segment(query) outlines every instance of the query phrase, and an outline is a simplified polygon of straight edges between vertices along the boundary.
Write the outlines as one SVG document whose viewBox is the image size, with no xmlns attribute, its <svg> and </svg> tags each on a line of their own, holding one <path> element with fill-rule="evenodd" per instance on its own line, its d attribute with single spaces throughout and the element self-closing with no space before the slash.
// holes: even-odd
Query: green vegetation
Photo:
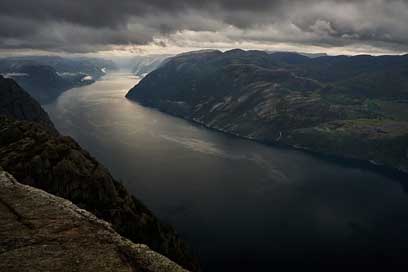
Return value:
<svg viewBox="0 0 408 272">
<path fill-rule="evenodd" d="M 300 58 L 295 54 L 269 54 L 258 51 L 232 50 L 224 53 L 217 51 L 187 54 L 172 58 L 164 65 L 150 74 L 127 94 L 128 98 L 137 100 L 142 103 L 225 132 L 265 142 L 280 142 L 328 154 L 373 161 L 408 171 L 408 75 L 408 56 L 357 57 L 330 57 L 326 56 L 312 59 L 305 57 Z M 290 61 L 296 58 L 296 62 Z"/>
</svg>

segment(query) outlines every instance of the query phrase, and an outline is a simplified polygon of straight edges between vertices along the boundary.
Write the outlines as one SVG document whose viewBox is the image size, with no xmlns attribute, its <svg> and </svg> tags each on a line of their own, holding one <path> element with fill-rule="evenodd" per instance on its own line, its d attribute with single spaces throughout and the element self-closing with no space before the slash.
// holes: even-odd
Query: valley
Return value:
<svg viewBox="0 0 408 272">
<path fill-rule="evenodd" d="M 92 85 L 72 89 L 64 93 L 53 103 L 45 107 L 60 132 L 73 137 L 102 163 L 134 194 L 162 220 L 171 224 L 199 257 L 204 271 L 224 271 L 230 269 L 237 271 L 262 271 L 272 266 L 307 265 L 321 268 L 325 266 L 321 256 L 330 264 L 347 261 L 359 263 L 367 261 L 379 252 L 395 252 L 404 247 L 408 239 L 403 229 L 408 221 L 405 211 L 408 207 L 408 199 L 402 183 L 404 179 L 391 178 L 351 162 L 347 163 L 337 160 L 327 160 L 298 151 L 285 148 L 268 146 L 226 135 L 144 106 L 124 98 L 127 91 L 141 80 L 132 74 L 124 73 L 110 73 Z M 385 257 L 380 262 L 389 260 Z"/>
</svg>

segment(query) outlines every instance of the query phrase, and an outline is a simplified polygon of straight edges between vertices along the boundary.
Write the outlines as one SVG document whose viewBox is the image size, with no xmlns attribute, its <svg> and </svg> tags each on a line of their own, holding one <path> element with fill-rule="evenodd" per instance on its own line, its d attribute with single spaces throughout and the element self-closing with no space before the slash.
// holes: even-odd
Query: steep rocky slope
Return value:
<svg viewBox="0 0 408 272">
<path fill-rule="evenodd" d="M 168 257 L 189 270 L 198 270 L 197 261 L 190 254 L 184 242 L 180 240 L 178 236 L 172 227 L 162 223 L 139 201 L 126 190 L 123 185 L 114 179 L 106 169 L 76 143 L 72 138 L 59 135 L 49 120 L 47 115 L 35 101 L 28 95 L 12 79 L 2 79 L 6 84 L 0 85 L 0 90 L 2 106 L 0 110 L 0 166 L 15 177 L 21 183 L 45 190 L 49 193 L 68 199 L 78 206 L 91 212 L 98 217 L 111 223 L 113 227 L 118 233 L 135 242 L 146 244 L 154 250 Z M 14 97 L 8 104 L 2 102 Z"/>
<path fill-rule="evenodd" d="M 46 191 L 50 193 L 70 200 L 78 206 L 91 212 L 100 218 L 110 222 L 118 233 L 138 243 L 142 243 L 161 253 L 187 268 L 194 270 L 195 264 L 184 244 L 178 237 L 172 228 L 159 222 L 155 216 L 140 202 L 128 193 L 124 186 L 114 179 L 107 170 L 78 145 L 72 138 L 56 135 L 45 129 L 42 125 L 32 122 L 18 121 L 0 117 L 0 165 L 20 182 Z"/>
<path fill-rule="evenodd" d="M 17 84 L 14 80 L 5 78 L 0 75 L 0 115 L 12 117 L 22 120 L 34 121 L 38 123 L 42 124 L 54 130 L 54 127 L 48 115 L 42 108 L 38 102 L 36 101 Z"/>
<path fill-rule="evenodd" d="M 349 57 L 345 56 L 332 57 L 326 56 L 313 58 L 291 53 L 276 53 L 270 54 L 260 51 L 246 51 L 235 49 L 224 53 L 217 51 L 202 51 L 182 54 L 172 58 L 159 68 L 148 75 L 127 94 L 128 98 L 221 131 L 266 143 L 278 143 L 349 158 L 372 161 L 408 172 L 408 56 L 384 56 L 380 57 L 364 56 Z"/>
<path fill-rule="evenodd" d="M 109 224 L 97 218 L 87 211 L 80 209 L 69 201 L 49 194 L 41 190 L 18 183 L 12 176 L 0 169 L 0 271 L 16 272 L 29 271 L 113 271 L 153 271 L 158 272 L 185 271 L 175 263 L 151 250 L 147 246 L 140 244 L 135 244 L 116 233 Z"/>
</svg>

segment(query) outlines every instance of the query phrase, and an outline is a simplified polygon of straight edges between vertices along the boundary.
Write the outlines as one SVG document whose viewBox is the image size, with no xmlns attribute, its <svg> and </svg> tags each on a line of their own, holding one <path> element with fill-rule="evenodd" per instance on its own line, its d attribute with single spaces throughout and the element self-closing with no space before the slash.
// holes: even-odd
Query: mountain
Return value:
<svg viewBox="0 0 408 272">
<path fill-rule="evenodd" d="M 81 80 L 86 77 L 81 76 L 73 77 L 64 77 L 58 74 L 56 70 L 53 67 L 45 65 L 28 64 L 20 67 L 13 73 L 6 73 L 5 76 L 13 78 L 37 100 L 42 104 L 46 104 L 52 101 L 56 98 L 63 92 L 74 87 L 92 83 L 94 80 Z"/>
<path fill-rule="evenodd" d="M 98 271 L 102 272 L 115 271 L 145 271 L 166 272 L 187 271 L 163 256 L 153 251 L 143 244 L 135 244 L 116 233 L 108 223 L 97 218 L 89 212 L 83 210 L 66 200 L 49 194 L 41 190 L 19 183 L 9 174 L 0 169 L 0 252 L 1 256 L 0 271 L 16 272 L 31 271 L 53 271 L 57 272 L 86 271 Z"/>
<path fill-rule="evenodd" d="M 56 56 L 26 56 L 22 57 L 16 57 L 0 58 L 0 72 L 14 71 L 18 70 L 21 66 L 28 65 L 40 65 L 49 66 L 55 69 L 59 73 L 64 74 L 71 73 L 78 74 L 76 73 L 82 74 L 93 77 L 96 79 L 104 75 L 105 74 L 104 69 L 105 71 L 112 70 L 116 70 L 117 68 L 113 61 L 107 60 L 100 58 L 88 58 L 82 57 L 72 58 Z"/>
<path fill-rule="evenodd" d="M 313 53 L 297 52 L 293 52 L 277 51 L 265 51 L 271 54 L 280 53 L 296 54 L 298 55 L 305 56 L 309 58 L 315 58 L 325 56 L 329 56 L 325 53 Z"/>
<path fill-rule="evenodd" d="M 132 73 L 138 76 L 142 77 L 153 71 L 158 68 L 161 64 L 165 62 L 167 58 L 171 57 L 171 55 L 149 55 L 147 56 L 139 56 L 132 58 L 131 62 L 132 64 Z"/>
<path fill-rule="evenodd" d="M 29 56 L 27 57 L 17 57 L 0 59 L 0 73 L 7 77 L 14 79 L 37 100 L 42 104 L 48 103 L 55 99 L 63 92 L 74 87 L 90 84 L 104 75 L 106 71 L 117 69 L 113 62 L 101 59 L 81 58 L 67 58 L 48 56 Z"/>
<path fill-rule="evenodd" d="M 149 55 L 129 56 L 121 56 L 113 57 L 113 61 L 118 68 L 123 70 L 130 71 L 135 75 L 139 77 L 143 77 L 147 74 L 159 67 L 161 64 L 174 55 L 166 54 L 153 54 Z"/>
<path fill-rule="evenodd" d="M 23 120 L 33 121 L 41 124 L 49 128 L 54 131 L 56 131 L 48 115 L 42 108 L 38 102 L 36 101 L 18 85 L 15 81 L 11 79 L 7 79 L 0 75 L 0 115 L 4 116 L 13 117 L 18 119 Z"/>
<path fill-rule="evenodd" d="M 289 145 L 315 152 L 356 159 L 370 161 L 408 172 L 408 56 L 324 56 L 313 58 L 294 53 L 272 53 L 236 49 L 226 52 L 215 51 L 193 52 L 176 56 L 148 75 L 127 93 L 127 98 L 224 132 L 259 141 L 264 143 Z"/>
<path fill-rule="evenodd" d="M 11 79 L 0 78 L 0 96 L 10 102 L 1 104 L 0 115 L 0 166 L 9 173 L 19 182 L 45 191 L 49 193 L 69 200 L 79 207 L 92 213 L 101 219 L 111 223 L 114 229 L 120 234 L 136 243 L 141 243 L 166 256 L 186 268 L 194 271 L 198 269 L 197 262 L 190 254 L 185 244 L 178 236 L 172 227 L 162 223 L 137 199 L 128 192 L 122 184 L 113 178 L 109 171 L 78 145 L 72 138 L 60 135 L 55 129 L 48 117 L 38 104 Z"/>
</svg>

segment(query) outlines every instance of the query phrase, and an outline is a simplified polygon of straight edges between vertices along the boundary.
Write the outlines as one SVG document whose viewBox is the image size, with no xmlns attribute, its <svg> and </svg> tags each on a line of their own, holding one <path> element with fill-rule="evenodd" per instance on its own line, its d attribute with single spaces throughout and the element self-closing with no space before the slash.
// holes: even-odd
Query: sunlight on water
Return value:
<svg viewBox="0 0 408 272">
<path fill-rule="evenodd" d="M 341 255 L 354 250 L 365 250 L 373 245 L 390 246 L 384 238 L 388 237 L 392 248 L 408 243 L 408 213 L 408 199 L 398 182 L 367 170 L 325 161 L 298 151 L 273 148 L 228 136 L 197 126 L 185 121 L 142 106 L 125 98 L 126 92 L 137 83 L 139 79 L 126 73 L 108 74 L 95 84 L 67 91 L 46 108 L 59 130 L 64 134 L 71 135 L 94 156 L 107 166 L 115 176 L 121 179 L 130 191 L 143 201 L 162 219 L 174 225 L 200 256 L 207 271 L 226 271 L 226 267 L 235 271 L 261 271 L 272 263 L 287 260 L 301 260 L 314 256 L 331 257 L 334 250 Z"/>
</svg>

